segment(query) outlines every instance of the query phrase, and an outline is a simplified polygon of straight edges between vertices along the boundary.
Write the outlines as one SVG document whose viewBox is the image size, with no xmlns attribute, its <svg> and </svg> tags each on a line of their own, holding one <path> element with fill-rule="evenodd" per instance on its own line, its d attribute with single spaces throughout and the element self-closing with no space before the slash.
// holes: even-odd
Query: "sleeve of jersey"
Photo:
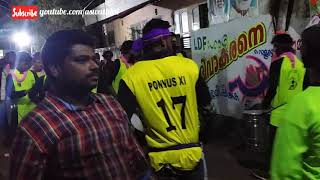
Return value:
<svg viewBox="0 0 320 180">
<path fill-rule="evenodd" d="M 271 175 L 273 180 L 279 180 L 288 179 L 297 180 L 303 179 L 303 155 L 308 149 L 307 142 L 307 137 L 308 125 L 307 127 L 308 114 L 305 108 L 301 108 L 301 104 L 305 103 L 302 97 L 297 97 L 289 104 L 288 109 L 285 114 L 285 118 L 282 122 L 277 130 L 277 132 L 273 148 L 271 168 Z"/>
<path fill-rule="evenodd" d="M 185 58 L 185 60 L 189 62 L 188 66 L 189 64 L 192 68 L 193 73 L 194 77 L 195 78 L 197 78 L 195 80 L 196 82 L 199 76 L 199 67 L 194 60 Z"/>
</svg>

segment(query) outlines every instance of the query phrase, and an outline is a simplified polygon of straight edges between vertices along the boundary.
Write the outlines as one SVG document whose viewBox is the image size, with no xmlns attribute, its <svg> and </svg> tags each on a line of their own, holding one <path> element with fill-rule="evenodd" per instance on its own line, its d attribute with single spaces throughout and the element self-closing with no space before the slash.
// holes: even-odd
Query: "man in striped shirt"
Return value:
<svg viewBox="0 0 320 180">
<path fill-rule="evenodd" d="M 94 180 L 117 179 L 121 180 L 132 179 L 144 179 L 148 171 L 145 157 L 129 130 L 127 115 L 116 100 L 112 97 L 99 94 L 91 94 L 90 91 L 96 86 L 98 78 L 98 63 L 95 58 L 93 47 L 94 43 L 91 36 L 79 30 L 63 30 L 55 33 L 48 38 L 42 50 L 42 56 L 44 67 L 50 83 L 49 90 L 44 99 L 36 108 L 23 119 L 17 132 L 12 149 L 11 156 L 10 179 L 28 180 L 45 179 L 79 179 Z"/>
</svg>

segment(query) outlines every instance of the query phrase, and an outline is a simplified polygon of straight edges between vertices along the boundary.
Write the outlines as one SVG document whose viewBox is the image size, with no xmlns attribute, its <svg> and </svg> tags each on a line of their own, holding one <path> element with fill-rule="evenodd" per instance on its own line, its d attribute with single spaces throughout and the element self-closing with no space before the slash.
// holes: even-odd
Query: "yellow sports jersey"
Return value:
<svg viewBox="0 0 320 180">
<path fill-rule="evenodd" d="M 157 60 L 142 61 L 138 62 L 129 68 L 123 79 L 132 92 L 136 97 L 138 103 L 143 113 L 146 127 L 146 140 L 150 148 L 166 148 L 182 144 L 199 143 L 199 127 L 200 125 L 198 115 L 196 93 L 195 87 L 199 74 L 199 70 L 197 65 L 193 60 L 176 56 L 171 56 Z M 152 167 L 157 171 L 161 169 L 164 164 L 170 164 L 175 167 L 184 170 L 192 170 L 197 164 L 201 157 L 202 151 L 200 147 L 195 147 L 179 150 L 174 150 L 158 152 L 149 152 Z"/>
</svg>

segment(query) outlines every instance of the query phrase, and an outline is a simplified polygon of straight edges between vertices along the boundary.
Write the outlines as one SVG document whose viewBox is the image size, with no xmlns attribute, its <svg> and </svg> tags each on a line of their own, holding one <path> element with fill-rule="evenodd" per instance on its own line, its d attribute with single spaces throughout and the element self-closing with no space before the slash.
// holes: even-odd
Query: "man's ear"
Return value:
<svg viewBox="0 0 320 180">
<path fill-rule="evenodd" d="M 160 37 L 161 45 L 161 47 L 166 48 L 168 47 L 168 43 L 166 38 L 162 37 Z"/>
<path fill-rule="evenodd" d="M 51 74 L 54 78 L 57 78 L 59 75 L 61 71 L 61 67 L 60 67 L 57 65 L 53 65 L 49 67 L 49 70 Z"/>
<path fill-rule="evenodd" d="M 167 36 L 165 37 L 161 37 L 161 41 L 162 47 L 166 48 L 169 52 L 171 56 L 172 55 L 173 55 L 172 39 L 172 38 Z"/>
</svg>

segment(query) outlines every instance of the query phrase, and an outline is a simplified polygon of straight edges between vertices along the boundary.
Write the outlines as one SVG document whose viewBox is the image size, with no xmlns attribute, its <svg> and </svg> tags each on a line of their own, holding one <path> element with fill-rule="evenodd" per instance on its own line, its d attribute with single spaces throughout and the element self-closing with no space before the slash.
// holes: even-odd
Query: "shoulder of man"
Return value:
<svg viewBox="0 0 320 180">
<path fill-rule="evenodd" d="M 182 57 L 183 59 L 184 60 L 188 63 L 190 64 L 198 67 L 197 62 L 196 64 L 195 60 L 184 57 Z"/>
<path fill-rule="evenodd" d="M 287 106 L 285 113 L 284 119 L 289 122 L 298 126 L 299 126 L 304 123 L 306 123 L 315 122 L 313 118 L 309 118 L 299 119 L 299 118 L 308 116 L 312 116 L 312 114 L 318 114 L 318 112 L 315 107 L 317 107 L 317 105 L 315 106 L 314 100 L 315 96 L 315 92 L 311 89 L 307 89 L 302 92 L 294 96 L 290 101 Z M 303 104 L 303 108 L 301 108 L 301 104 Z M 304 121 L 306 122 L 301 122 Z"/>
<path fill-rule="evenodd" d="M 55 123 L 54 122 L 55 117 L 52 114 L 50 109 L 44 108 L 43 104 L 41 102 L 37 107 L 26 116 L 21 122 L 19 128 L 27 134 L 32 140 L 39 149 L 41 152 L 45 153 L 49 152 L 50 147 L 55 144 L 56 144 L 58 139 L 60 139 L 59 135 L 57 132 L 57 127 Z"/>
<path fill-rule="evenodd" d="M 126 113 L 116 98 L 110 95 L 107 95 L 99 93 L 94 93 L 93 95 L 98 101 L 104 105 L 107 110 L 113 114 L 117 119 L 122 120 L 126 120 L 127 122 L 127 118 L 128 118 Z"/>
<path fill-rule="evenodd" d="M 187 58 L 183 57 L 178 57 L 181 58 L 181 62 L 183 63 L 183 67 L 187 68 L 190 72 L 190 70 L 195 74 L 199 74 L 199 69 L 200 71 L 198 64 L 192 59 Z"/>
<path fill-rule="evenodd" d="M 126 72 L 123 77 L 131 77 L 133 73 L 134 74 L 136 75 L 138 71 L 139 72 L 143 72 L 142 73 L 146 70 L 146 66 L 144 65 L 148 62 L 146 61 L 141 61 L 137 62 L 126 70 Z"/>
</svg>

